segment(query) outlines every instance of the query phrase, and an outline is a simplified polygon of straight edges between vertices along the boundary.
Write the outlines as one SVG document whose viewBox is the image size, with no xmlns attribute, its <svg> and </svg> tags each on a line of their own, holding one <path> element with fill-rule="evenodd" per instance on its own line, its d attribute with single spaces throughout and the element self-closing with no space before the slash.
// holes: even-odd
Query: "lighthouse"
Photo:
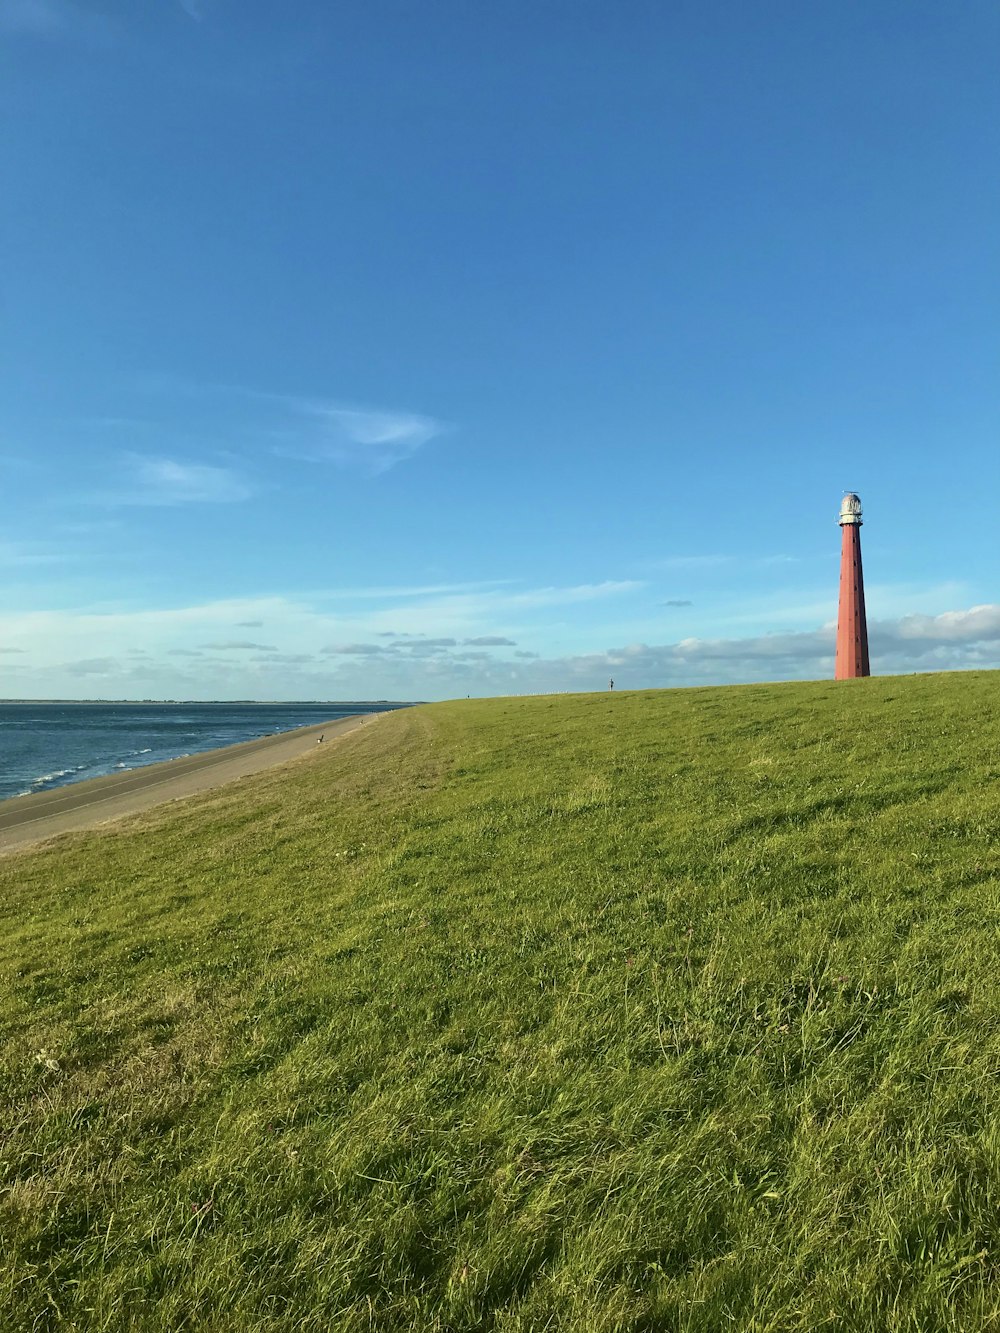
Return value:
<svg viewBox="0 0 1000 1333">
<path fill-rule="evenodd" d="M 835 668 L 835 680 L 870 676 L 870 671 L 860 537 L 860 528 L 862 524 L 862 508 L 859 495 L 848 492 L 843 498 L 839 518 L 842 534 L 839 604 Z"/>
</svg>

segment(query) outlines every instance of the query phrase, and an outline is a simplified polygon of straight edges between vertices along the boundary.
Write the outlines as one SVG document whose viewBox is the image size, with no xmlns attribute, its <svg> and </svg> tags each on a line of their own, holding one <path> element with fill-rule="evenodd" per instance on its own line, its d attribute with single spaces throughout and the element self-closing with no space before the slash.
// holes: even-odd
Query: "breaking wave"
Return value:
<svg viewBox="0 0 1000 1333">
<path fill-rule="evenodd" d="M 26 795 L 31 794 L 64 784 L 64 779 L 72 779 L 77 774 L 88 768 L 89 764 L 83 764 L 78 766 L 55 770 L 34 779 L 29 786 L 19 794 Z"/>
</svg>

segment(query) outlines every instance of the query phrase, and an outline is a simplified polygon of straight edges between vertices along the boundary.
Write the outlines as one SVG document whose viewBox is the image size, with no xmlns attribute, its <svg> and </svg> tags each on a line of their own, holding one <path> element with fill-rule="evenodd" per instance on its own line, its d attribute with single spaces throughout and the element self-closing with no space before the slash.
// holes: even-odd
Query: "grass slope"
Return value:
<svg viewBox="0 0 1000 1333">
<path fill-rule="evenodd" d="M 468 702 L 392 714 L 303 763 L 119 826 L 0 861 L 0 1140 L 0 1322 L 5 1330 L 636 1330 L 966 1330 L 999 1324 L 1000 1193 L 998 872 L 1000 868 L 1000 676 L 984 673 L 847 683 Z"/>
</svg>

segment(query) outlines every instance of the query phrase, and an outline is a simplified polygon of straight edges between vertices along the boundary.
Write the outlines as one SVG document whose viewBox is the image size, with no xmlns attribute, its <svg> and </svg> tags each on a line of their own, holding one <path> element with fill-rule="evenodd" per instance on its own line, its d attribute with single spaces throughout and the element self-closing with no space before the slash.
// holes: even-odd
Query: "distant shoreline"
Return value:
<svg viewBox="0 0 1000 1333">
<path fill-rule="evenodd" d="M 237 705 L 271 707 L 288 706 L 354 706 L 364 704 L 400 707 L 414 705 L 425 701 L 415 700 L 361 699 L 296 699 L 292 700 L 242 699 L 114 699 L 98 698 L 76 699 L 46 698 L 0 698 L 0 705 L 49 705 L 154 706 L 158 707 L 179 706 L 187 707 L 201 705 L 208 706 Z"/>
</svg>

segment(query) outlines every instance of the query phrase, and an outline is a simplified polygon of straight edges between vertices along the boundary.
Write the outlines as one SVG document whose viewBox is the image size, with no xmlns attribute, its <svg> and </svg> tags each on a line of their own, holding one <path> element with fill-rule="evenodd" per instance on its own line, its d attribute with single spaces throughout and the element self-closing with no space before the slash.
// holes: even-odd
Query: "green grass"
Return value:
<svg viewBox="0 0 1000 1333">
<path fill-rule="evenodd" d="M 557 1331 L 668 1330 L 963 1330 L 1000 1327 L 1000 674 L 979 673 L 860 682 L 468 702 L 393 713 L 300 764 L 93 834 L 0 860 L 0 1326 L 5 1330 Z"/>
</svg>

